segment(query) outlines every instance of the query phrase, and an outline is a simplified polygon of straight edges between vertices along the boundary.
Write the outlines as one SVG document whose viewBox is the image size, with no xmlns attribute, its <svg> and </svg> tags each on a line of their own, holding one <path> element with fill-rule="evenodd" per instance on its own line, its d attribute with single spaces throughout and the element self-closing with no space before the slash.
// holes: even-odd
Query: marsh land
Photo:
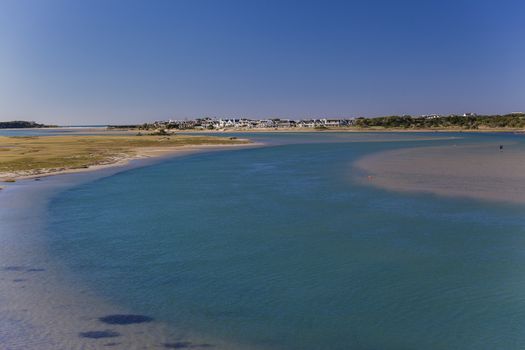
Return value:
<svg viewBox="0 0 525 350">
<path fill-rule="evenodd" d="M 0 137 L 0 179 L 8 180 L 22 177 L 43 175 L 68 171 L 77 171 L 99 166 L 105 166 L 119 164 L 134 158 L 147 157 L 198 147 L 227 146 L 248 144 L 247 140 L 225 137 L 180 135 L 160 136 L 147 135 L 141 136 L 122 135 L 116 136 L 99 135 L 79 136 L 48 136 Z"/>
</svg>

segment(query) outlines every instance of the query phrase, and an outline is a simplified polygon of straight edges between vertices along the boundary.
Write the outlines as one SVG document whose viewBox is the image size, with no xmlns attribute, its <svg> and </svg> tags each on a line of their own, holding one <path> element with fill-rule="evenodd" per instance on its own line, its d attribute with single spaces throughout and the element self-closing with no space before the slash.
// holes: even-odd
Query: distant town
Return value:
<svg viewBox="0 0 525 350">
<path fill-rule="evenodd" d="M 113 126 L 117 127 L 132 127 L 144 130 L 168 130 L 172 129 L 183 130 L 219 130 L 238 129 L 242 130 L 253 129 L 310 129 L 319 130 L 345 128 L 402 128 L 406 129 L 447 128 L 477 129 L 484 128 L 525 128 L 525 112 L 516 112 L 504 115 L 478 115 L 474 113 L 465 113 L 461 115 L 450 115 L 446 116 L 435 114 L 416 116 L 405 115 L 401 116 L 390 116 L 370 118 L 359 117 L 347 118 L 330 118 L 302 119 L 298 120 L 281 118 L 255 119 L 243 118 L 214 118 L 206 117 L 194 119 L 158 121 L 132 126 Z"/>
<path fill-rule="evenodd" d="M 163 128 L 170 129 L 203 129 L 207 130 L 236 129 L 264 129 L 287 128 L 326 128 L 345 127 L 352 126 L 354 119 L 350 118 L 340 119 L 329 119 L 325 118 L 317 119 L 298 120 L 277 118 L 265 119 L 231 118 L 218 118 L 218 119 L 206 117 L 192 120 L 179 120 L 157 121 L 152 123 L 139 126 L 146 129 L 154 128 L 155 129 Z"/>
</svg>

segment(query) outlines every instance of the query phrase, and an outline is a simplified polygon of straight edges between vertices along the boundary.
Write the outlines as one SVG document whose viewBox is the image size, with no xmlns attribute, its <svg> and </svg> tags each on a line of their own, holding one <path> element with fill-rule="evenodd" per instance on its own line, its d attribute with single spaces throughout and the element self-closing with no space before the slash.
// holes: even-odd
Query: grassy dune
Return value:
<svg viewBox="0 0 525 350">
<path fill-rule="evenodd" d="M 249 141 L 233 139 L 226 137 L 196 136 L 187 135 L 155 136 L 129 136 L 49 136 L 27 137 L 0 137 L 0 176 L 36 174 L 72 169 L 85 168 L 95 165 L 110 164 L 126 158 L 135 157 L 140 149 L 168 149 L 186 146 L 215 145 L 231 145 L 247 143 Z"/>
</svg>

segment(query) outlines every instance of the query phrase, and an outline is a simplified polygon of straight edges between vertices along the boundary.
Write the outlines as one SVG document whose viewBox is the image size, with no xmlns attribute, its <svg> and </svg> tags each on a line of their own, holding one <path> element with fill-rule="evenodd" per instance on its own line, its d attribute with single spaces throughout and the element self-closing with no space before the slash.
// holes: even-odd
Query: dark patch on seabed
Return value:
<svg viewBox="0 0 525 350">
<path fill-rule="evenodd" d="M 109 342 L 111 343 L 107 343 L 102 346 L 109 347 L 115 346 L 118 345 L 122 343 L 114 342 Z"/>
<path fill-rule="evenodd" d="M 113 314 L 115 315 L 110 315 L 98 318 L 100 321 L 107 324 L 118 325 L 124 325 L 140 323 L 152 322 L 154 319 L 148 316 L 129 314 Z"/>
<path fill-rule="evenodd" d="M 13 279 L 13 282 L 23 282 L 27 280 L 25 279 L 20 278 L 18 279 Z"/>
<path fill-rule="evenodd" d="M 23 266 L 5 266 L 7 267 L 3 267 L 2 270 L 7 271 L 19 271 L 36 272 L 41 272 L 46 270 L 42 268 L 27 268 Z"/>
<path fill-rule="evenodd" d="M 199 348 L 208 348 L 215 347 L 211 344 L 204 343 L 202 344 L 195 344 L 191 342 L 187 341 L 183 342 L 165 343 L 161 344 L 166 348 L 171 349 L 178 349 Z"/>
<path fill-rule="evenodd" d="M 108 330 L 104 330 L 106 331 L 93 331 L 81 332 L 80 331 L 79 336 L 85 338 L 97 339 L 104 338 L 109 338 L 116 337 L 120 336 L 120 333 Z"/>
</svg>

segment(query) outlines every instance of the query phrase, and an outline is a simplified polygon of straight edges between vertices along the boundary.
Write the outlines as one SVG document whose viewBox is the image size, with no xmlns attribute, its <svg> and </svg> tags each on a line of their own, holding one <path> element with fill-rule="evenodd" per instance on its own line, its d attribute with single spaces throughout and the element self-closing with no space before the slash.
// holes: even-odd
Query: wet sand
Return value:
<svg viewBox="0 0 525 350">
<path fill-rule="evenodd" d="M 497 143 L 484 144 L 456 145 L 400 149 L 378 153 L 360 159 L 353 165 L 358 174 L 358 179 L 361 183 L 395 191 L 401 191 L 421 193 L 430 193 L 443 196 L 457 196 L 484 200 L 525 204 L 525 148 L 517 143 L 507 143 L 501 152 Z"/>
</svg>

